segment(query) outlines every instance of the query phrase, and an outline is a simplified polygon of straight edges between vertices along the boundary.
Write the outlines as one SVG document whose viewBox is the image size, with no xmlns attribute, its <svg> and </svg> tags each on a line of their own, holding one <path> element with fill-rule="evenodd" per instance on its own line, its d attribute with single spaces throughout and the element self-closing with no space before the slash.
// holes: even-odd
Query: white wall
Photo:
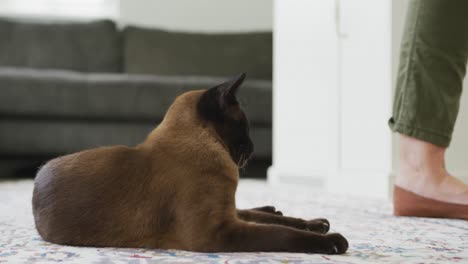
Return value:
<svg viewBox="0 0 468 264">
<path fill-rule="evenodd" d="M 328 116 L 336 117 L 337 113 L 335 107 L 337 98 L 338 62 L 338 47 L 337 36 L 335 32 L 334 1 L 310 0 L 275 0 L 274 12 L 275 16 L 274 47 L 273 137 L 273 164 L 268 173 L 270 182 L 292 182 L 320 186 L 325 184 L 324 176 L 335 173 L 337 152 L 336 140 L 332 141 L 328 138 L 337 139 L 336 119 Z M 336 137 L 327 137 L 331 133 L 335 133 Z"/>
<path fill-rule="evenodd" d="M 154 27 L 172 30 L 207 32 L 272 31 L 273 25 L 273 0 L 0 0 L 0 15 L 13 17 L 42 18 L 84 20 L 103 18 L 115 18 L 120 26 L 130 24 L 149 27 Z"/>
<path fill-rule="evenodd" d="M 350 188 L 355 193 L 386 197 L 389 187 L 389 175 L 391 175 L 392 135 L 386 123 L 391 113 L 391 59 L 391 0 L 344 0 L 339 1 L 341 12 L 341 28 L 346 37 L 342 38 L 341 45 L 340 82 L 340 131 L 341 149 L 340 153 L 341 175 L 335 182 L 330 183 L 329 189 L 341 190 L 335 186 L 342 185 L 342 190 L 351 193 Z"/>
<path fill-rule="evenodd" d="M 272 31 L 272 0 L 169 0 L 120 0 L 120 22 L 123 24 L 133 24 L 150 27 L 156 27 L 165 29 L 185 31 L 222 32 L 229 31 L 233 32 L 240 31 Z"/>
<path fill-rule="evenodd" d="M 344 1 L 302 0 L 275 0 L 274 12 L 275 16 L 274 51 L 274 100 L 273 123 L 274 133 L 273 164 L 268 173 L 268 180 L 274 183 L 295 183 L 342 193 L 351 193 L 371 196 L 388 197 L 388 180 L 391 173 L 391 134 L 385 123 L 390 116 L 391 78 L 391 19 L 390 0 L 362 0 Z"/>
<path fill-rule="evenodd" d="M 85 20 L 103 18 L 109 18 L 113 19 L 117 18 L 119 4 L 119 0 L 0 0 L 0 15 L 10 17 L 18 17 L 61 20 Z"/>
<path fill-rule="evenodd" d="M 407 0 L 393 0 L 392 3 L 392 96 L 394 96 L 397 74 L 399 59 L 400 42 L 401 42 L 403 30 L 407 8 Z M 394 183 L 395 177 L 398 170 L 398 157 L 399 151 L 398 138 L 398 134 L 394 133 L 392 135 L 392 171 L 391 182 Z"/>
<path fill-rule="evenodd" d="M 453 140 L 447 154 L 447 166 L 450 172 L 454 175 L 462 179 L 466 183 L 468 183 L 468 78 L 465 76 L 464 85 L 464 90 L 461 101 L 461 106 L 458 118 L 453 136 Z"/>
</svg>

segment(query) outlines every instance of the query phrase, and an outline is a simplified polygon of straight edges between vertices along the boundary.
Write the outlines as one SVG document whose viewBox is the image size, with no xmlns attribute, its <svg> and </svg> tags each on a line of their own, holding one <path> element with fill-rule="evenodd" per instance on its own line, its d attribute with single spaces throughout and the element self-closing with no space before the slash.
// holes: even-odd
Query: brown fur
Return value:
<svg viewBox="0 0 468 264">
<path fill-rule="evenodd" d="M 203 115 L 204 102 L 213 98 L 202 99 L 208 92 L 223 89 L 233 95 L 243 81 L 242 76 L 221 87 L 184 93 L 177 98 L 167 112 L 163 121 L 147 138 L 143 143 L 135 147 L 117 146 L 87 150 L 51 160 L 40 169 L 36 177 L 33 198 L 33 211 L 37 229 L 44 240 L 59 244 L 83 246 L 141 247 L 167 249 L 178 249 L 207 252 L 222 251 L 277 251 L 343 253 L 347 248 L 347 241 L 339 234 L 324 235 L 328 230 L 328 221 L 321 219 L 309 221 L 283 216 L 272 207 L 265 207 L 248 210 L 236 210 L 235 194 L 239 176 L 237 167 L 244 165 L 253 150 L 248 133 L 248 126 L 245 115 L 233 98 L 222 102 L 225 106 L 222 115 L 210 117 L 212 109 Z M 246 126 L 244 133 L 236 129 L 242 120 Z M 241 147 L 235 146 L 233 142 L 240 142 Z"/>
</svg>

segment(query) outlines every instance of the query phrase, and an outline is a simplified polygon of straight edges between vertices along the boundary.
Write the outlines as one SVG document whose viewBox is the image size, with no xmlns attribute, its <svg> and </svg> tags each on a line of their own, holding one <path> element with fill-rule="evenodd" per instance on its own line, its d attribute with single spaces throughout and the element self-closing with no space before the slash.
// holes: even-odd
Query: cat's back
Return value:
<svg viewBox="0 0 468 264">
<path fill-rule="evenodd" d="M 136 166 L 135 162 L 138 161 L 138 156 L 141 156 L 136 149 L 124 146 L 112 146 L 110 147 L 103 147 L 86 150 L 56 158 L 49 161 L 39 169 L 35 179 L 35 187 L 41 188 L 50 185 L 50 181 L 55 181 L 55 185 L 62 183 L 74 182 L 99 181 L 108 178 L 122 177 L 126 169 Z"/>
<path fill-rule="evenodd" d="M 115 222 L 115 213 L 119 212 L 130 194 L 130 190 L 136 189 L 132 185 L 139 181 L 135 179 L 144 172 L 139 171 L 143 166 L 144 159 L 138 149 L 121 146 L 113 146 L 87 150 L 53 159 L 40 168 L 36 176 L 33 194 L 33 212 L 37 229 L 45 240 L 61 244 L 76 244 L 72 240 L 86 233 L 99 233 L 99 229 L 105 225 L 120 224 Z M 82 239 L 81 241 L 86 245 L 86 241 Z"/>
</svg>

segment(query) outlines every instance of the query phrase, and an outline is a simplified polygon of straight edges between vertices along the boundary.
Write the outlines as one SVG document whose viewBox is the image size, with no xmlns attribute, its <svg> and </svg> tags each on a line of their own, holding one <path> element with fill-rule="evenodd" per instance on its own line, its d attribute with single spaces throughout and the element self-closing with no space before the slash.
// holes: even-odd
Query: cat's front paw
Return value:
<svg viewBox="0 0 468 264">
<path fill-rule="evenodd" d="M 330 224 L 328 220 L 326 219 L 318 218 L 320 219 L 315 219 L 307 221 L 306 222 L 306 228 L 304 228 L 308 231 L 316 232 L 318 233 L 325 234 L 329 231 L 330 227 Z"/>
<path fill-rule="evenodd" d="M 322 253 L 331 254 L 342 254 L 346 252 L 349 246 L 348 242 L 341 234 L 335 233 L 331 233 L 333 234 L 329 234 L 325 235 L 325 243 L 323 248 L 324 252 Z"/>
</svg>

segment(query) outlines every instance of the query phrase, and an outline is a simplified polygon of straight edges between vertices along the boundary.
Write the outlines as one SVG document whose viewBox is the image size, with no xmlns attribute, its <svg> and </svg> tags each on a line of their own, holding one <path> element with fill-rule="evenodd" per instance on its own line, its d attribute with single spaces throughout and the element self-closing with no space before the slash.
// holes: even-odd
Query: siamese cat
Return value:
<svg viewBox="0 0 468 264">
<path fill-rule="evenodd" d="M 336 254 L 344 253 L 348 247 L 348 241 L 338 233 L 326 234 L 329 229 L 329 222 L 325 219 L 305 220 L 284 216 L 272 206 L 268 206 L 246 210 L 236 210 L 235 193 L 239 178 L 238 170 L 245 166 L 254 149 L 249 133 L 248 121 L 236 98 L 236 94 L 246 75 L 242 75 L 207 90 L 191 91 L 178 96 L 168 110 L 162 122 L 148 136 L 145 141 L 135 147 L 119 146 L 103 147 L 87 150 L 53 159 L 40 168 L 36 176 L 32 202 L 36 228 L 43 239 L 56 244 L 79 246 L 172 249 L 205 252 L 250 252 L 255 251 L 298 252 Z"/>
</svg>

